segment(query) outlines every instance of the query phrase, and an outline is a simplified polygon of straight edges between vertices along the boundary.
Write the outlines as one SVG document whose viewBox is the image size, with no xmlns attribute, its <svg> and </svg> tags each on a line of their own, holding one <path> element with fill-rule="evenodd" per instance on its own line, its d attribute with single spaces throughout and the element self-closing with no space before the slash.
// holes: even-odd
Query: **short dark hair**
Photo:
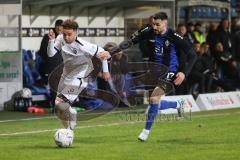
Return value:
<svg viewBox="0 0 240 160">
<path fill-rule="evenodd" d="M 194 26 L 194 23 L 190 21 L 190 22 L 187 23 L 187 26 Z"/>
<path fill-rule="evenodd" d="M 156 21 L 158 19 L 163 20 L 167 20 L 168 18 L 167 14 L 164 12 L 158 12 L 160 13 L 156 13 L 153 17 Z"/>
<path fill-rule="evenodd" d="M 201 27 L 202 26 L 201 22 L 195 22 L 197 23 L 193 26 L 197 27 L 195 26 L 200 26 Z"/>
<path fill-rule="evenodd" d="M 63 20 L 61 19 L 59 19 L 55 21 L 55 28 L 57 26 L 61 26 L 63 22 Z"/>
<path fill-rule="evenodd" d="M 105 50 L 109 52 L 112 52 L 118 48 L 116 47 L 118 47 L 116 43 L 112 42 L 107 42 L 109 43 L 105 44 L 104 48 L 103 46 L 104 50 Z"/>
<path fill-rule="evenodd" d="M 78 28 L 79 27 L 77 22 L 71 19 L 69 19 L 65 20 L 62 24 L 63 28 L 66 29 L 70 29 L 77 30 Z"/>
<path fill-rule="evenodd" d="M 181 27 L 185 27 L 187 26 L 183 23 L 179 23 L 177 26 L 178 28 Z"/>
</svg>

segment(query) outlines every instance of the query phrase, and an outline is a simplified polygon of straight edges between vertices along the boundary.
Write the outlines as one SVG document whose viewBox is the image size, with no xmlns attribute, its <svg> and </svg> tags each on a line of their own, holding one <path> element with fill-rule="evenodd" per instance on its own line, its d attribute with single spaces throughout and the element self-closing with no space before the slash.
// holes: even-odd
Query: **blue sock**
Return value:
<svg viewBox="0 0 240 160">
<path fill-rule="evenodd" d="M 154 121 L 157 116 L 158 112 L 158 104 L 150 104 L 150 107 L 148 111 L 147 116 L 145 127 L 146 130 L 150 130 Z"/>
<path fill-rule="evenodd" d="M 176 108 L 177 106 L 177 102 L 176 101 L 172 101 L 162 100 L 160 102 L 159 110 L 162 110 L 172 108 Z"/>
</svg>

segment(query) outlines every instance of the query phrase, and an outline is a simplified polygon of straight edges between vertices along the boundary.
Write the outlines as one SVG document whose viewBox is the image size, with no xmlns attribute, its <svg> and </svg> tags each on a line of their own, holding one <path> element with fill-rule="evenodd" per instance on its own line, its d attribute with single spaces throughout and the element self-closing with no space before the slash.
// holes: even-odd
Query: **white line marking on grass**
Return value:
<svg viewBox="0 0 240 160">
<path fill-rule="evenodd" d="M 49 130 L 45 130 L 33 131 L 22 132 L 18 132 L 10 133 L 0 134 L 0 136 L 9 136 L 20 135 L 33 134 L 38 133 L 42 133 L 47 132 L 54 131 L 57 129 L 53 129 Z"/>
<path fill-rule="evenodd" d="M 0 123 L 10 122 L 23 121 L 39 120 L 44 119 L 52 119 L 50 118 L 55 119 L 56 117 L 56 119 L 58 118 L 54 115 L 52 116 L 41 117 L 33 118 L 29 118 L 17 119 L 1 120 L 0 119 Z M 90 116 L 93 115 L 99 115 L 103 114 L 102 115 L 112 114 L 121 113 L 132 112 L 139 111 L 137 112 L 142 111 L 146 110 L 144 108 L 144 110 L 142 109 L 137 109 L 139 110 L 127 111 L 114 111 L 106 112 L 105 114 L 101 113 L 81 113 L 80 111 L 79 115 L 81 116 L 81 114 L 86 115 L 84 116 L 88 115 Z"/>
<path fill-rule="evenodd" d="M 12 136 L 19 135 L 34 134 L 48 132 L 56 131 L 58 129 L 47 129 L 49 130 L 44 130 L 32 131 L 20 132 L 8 133 L 0 134 L 0 136 Z M 81 126 L 74 128 L 77 129 L 91 128 L 100 127 L 106 127 L 115 126 L 127 124 L 132 124 L 139 123 L 141 122 L 123 122 L 121 123 L 102 124 L 96 125 L 89 126 L 91 125 L 87 126 Z"/>
<path fill-rule="evenodd" d="M 104 127 L 115 126 L 119 125 L 130 124 L 142 123 L 145 121 L 135 121 L 129 122 L 130 121 L 126 122 L 116 123 L 107 124 L 103 124 L 88 126 L 80 126 L 75 128 L 78 129 L 91 128 L 96 127 Z M 56 131 L 58 129 L 50 129 L 46 130 L 30 131 L 22 132 L 6 133 L 0 134 L 0 136 L 10 136 L 19 135 L 34 134 L 48 132 Z M 240 114 L 240 112 L 236 112 L 234 113 L 225 113 L 209 114 L 201 115 L 197 115 L 193 116 L 196 117 L 200 118 L 202 117 L 205 118 L 203 117 L 225 116 L 233 114 Z M 36 119 L 53 118 L 57 118 L 52 116 L 50 117 L 35 118 L 25 119 L 20 119 L 23 120 L 27 120 L 25 121 L 30 120 Z M 18 121 L 20 120 L 9 120 L 5 121 L 0 121 L 1 122 L 5 122 Z"/>
<path fill-rule="evenodd" d="M 81 116 L 81 114 L 86 115 L 102 115 L 100 114 L 107 115 L 111 114 L 126 113 L 143 112 L 147 109 L 137 109 L 135 110 L 128 110 L 118 111 L 114 111 L 106 112 L 105 114 L 101 113 L 81 113 L 80 111 L 79 115 Z M 54 115 L 52 116 L 40 117 L 34 118 L 30 118 L 16 119 L 4 120 L 0 120 L 0 123 L 8 122 L 25 121 L 35 120 L 48 119 L 53 119 L 58 118 Z M 194 117 L 203 117 L 214 116 L 212 115 L 218 116 L 234 114 L 240 114 L 240 111 L 236 111 L 238 112 L 226 113 L 212 113 L 201 115 L 194 115 Z M 202 113 L 200 112 L 191 112 L 194 113 Z M 208 110 L 210 111 L 214 111 L 214 110 Z M 216 111 L 218 110 L 215 110 L 215 112 Z M 206 110 L 205 112 L 207 112 Z"/>
<path fill-rule="evenodd" d="M 191 116 L 194 118 L 195 117 L 205 118 L 203 117 L 212 117 L 216 116 L 214 117 L 219 116 L 227 116 L 236 114 L 240 114 L 240 112 L 233 112 L 231 113 L 213 113 L 201 115 L 195 115 Z M 195 112 L 198 113 L 202 113 L 200 112 Z M 213 109 L 212 111 L 214 111 Z"/>
<path fill-rule="evenodd" d="M 29 121 L 34 120 L 47 119 L 56 118 L 56 116 L 46 116 L 48 117 L 43 117 L 33 118 L 29 118 L 19 119 L 5 120 L 0 121 L 0 123 L 10 122 L 23 121 Z"/>
</svg>

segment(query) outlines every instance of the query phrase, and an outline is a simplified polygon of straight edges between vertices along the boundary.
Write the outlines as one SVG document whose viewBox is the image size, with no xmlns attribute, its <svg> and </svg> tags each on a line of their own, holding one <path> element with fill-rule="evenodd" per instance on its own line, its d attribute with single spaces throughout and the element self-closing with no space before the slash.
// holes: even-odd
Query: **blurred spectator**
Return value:
<svg viewBox="0 0 240 160">
<path fill-rule="evenodd" d="M 216 43 L 215 45 L 218 43 L 222 43 L 221 44 L 223 48 L 223 51 L 219 51 L 221 52 L 224 52 L 228 54 L 232 54 L 231 51 L 232 44 L 231 41 L 231 35 L 229 29 L 229 20 L 227 19 L 223 19 L 220 23 L 216 31 L 215 41 Z M 219 48 L 220 50 L 220 45 L 216 46 L 215 47 L 215 49 Z M 217 50 L 216 50 L 216 52 L 220 52 Z"/>
<path fill-rule="evenodd" d="M 209 64 L 211 63 L 209 57 L 208 53 L 208 49 L 206 43 L 203 43 L 201 46 L 199 42 L 195 42 L 194 47 L 198 57 L 196 62 L 191 72 L 188 80 L 191 85 L 196 84 L 198 84 L 199 92 L 201 93 L 205 93 L 206 91 L 206 87 L 210 85 L 206 84 L 210 81 L 209 80 L 206 75 L 210 70 L 212 70 L 210 65 Z"/>
<path fill-rule="evenodd" d="M 239 65 L 233 57 L 229 52 L 225 51 L 222 43 L 218 42 L 216 45 L 215 49 L 216 51 L 215 55 L 215 59 L 220 70 L 220 72 L 223 78 L 239 79 Z"/>
<path fill-rule="evenodd" d="M 213 22 L 211 22 L 209 28 L 206 40 L 210 47 L 210 51 L 213 52 L 214 51 L 214 47 L 216 43 L 215 41 L 216 39 L 215 35 L 216 37 L 217 24 Z"/>
<path fill-rule="evenodd" d="M 233 43 L 232 50 L 234 54 L 235 59 L 239 62 L 240 62 L 240 44 L 239 46 L 240 42 L 240 19 L 238 19 L 235 24 L 235 32 L 231 35 L 233 35 L 233 41 L 232 41 Z"/>
<path fill-rule="evenodd" d="M 49 39 L 48 34 L 45 34 L 41 42 L 40 49 L 38 53 L 42 59 L 43 63 L 42 65 L 43 65 L 44 70 L 42 71 L 44 75 L 47 74 L 47 75 L 53 71 L 55 67 L 62 63 L 62 58 L 61 54 L 54 54 L 56 55 L 52 57 L 48 57 L 47 52 L 47 48 Z M 52 30 L 55 32 L 56 38 L 58 34 L 61 34 L 62 30 L 62 26 L 63 20 L 59 19 L 60 20 L 56 20 L 55 24 L 55 28 Z"/>
<path fill-rule="evenodd" d="M 42 60 L 41 68 L 43 69 L 41 72 L 42 77 L 45 77 L 45 83 L 48 84 L 48 77 L 51 72 L 58 66 L 63 62 L 62 55 L 60 54 L 56 54 L 52 57 L 48 57 L 47 52 L 47 48 L 49 40 L 48 34 L 45 34 L 41 42 L 40 49 L 38 53 L 40 56 Z M 55 100 L 58 83 L 60 79 L 62 73 L 58 73 L 57 75 L 56 73 L 56 82 L 51 84 L 54 84 L 50 86 L 51 102 L 53 107 L 55 104 Z M 59 19 L 55 21 L 55 28 L 53 29 L 55 33 L 56 38 L 58 34 L 61 34 L 63 28 L 62 27 L 63 20 Z M 63 70 L 59 69 L 57 70 L 60 72 Z"/>
<path fill-rule="evenodd" d="M 178 23 L 177 29 L 177 33 L 183 37 L 185 37 L 187 32 L 186 26 L 184 24 L 180 23 L 179 25 Z"/>
<path fill-rule="evenodd" d="M 199 53 L 200 51 L 201 46 L 200 41 L 199 43 L 198 41 L 194 43 L 194 49 L 196 53 Z"/>
<path fill-rule="evenodd" d="M 238 17 L 234 17 L 231 21 L 231 32 L 233 36 L 235 33 L 236 32 L 239 30 L 239 24 L 238 24 L 240 20 L 240 18 Z"/>
<path fill-rule="evenodd" d="M 192 22 L 188 22 L 190 23 L 187 23 L 187 31 L 186 36 L 189 42 L 191 42 L 193 44 L 197 41 L 195 37 L 193 31 L 194 33 L 194 24 Z"/>
<path fill-rule="evenodd" d="M 209 48 L 209 44 L 205 43 L 202 43 L 200 48 L 197 53 L 198 54 L 198 58 L 189 77 L 189 81 L 190 85 L 198 84 L 198 91 L 201 93 L 205 93 L 209 92 L 216 91 L 217 88 L 220 87 L 225 91 L 230 91 L 235 90 L 234 86 L 230 83 L 226 83 L 229 82 L 219 77 L 218 76 L 215 69 L 214 60 L 210 53 Z M 195 48 L 198 48 L 198 46 L 196 45 L 197 47 Z"/>
<path fill-rule="evenodd" d="M 204 42 L 205 42 L 205 38 L 203 34 L 202 28 L 202 24 L 199 22 L 197 22 L 194 27 L 195 27 L 194 33 L 193 31 L 195 37 L 197 41 L 201 44 Z"/>
<path fill-rule="evenodd" d="M 119 52 L 112 56 L 112 58 L 110 64 L 110 68 L 111 78 L 109 81 L 109 83 L 111 90 L 115 92 L 120 98 L 121 102 L 123 102 L 126 106 L 130 106 L 126 96 L 125 87 L 124 89 L 125 83 L 126 75 L 128 71 L 128 64 L 127 57 L 122 53 L 124 52 Z M 116 43 L 110 42 L 104 46 L 104 48 L 105 50 L 110 52 L 110 53 L 116 49 L 118 47 Z"/>
</svg>

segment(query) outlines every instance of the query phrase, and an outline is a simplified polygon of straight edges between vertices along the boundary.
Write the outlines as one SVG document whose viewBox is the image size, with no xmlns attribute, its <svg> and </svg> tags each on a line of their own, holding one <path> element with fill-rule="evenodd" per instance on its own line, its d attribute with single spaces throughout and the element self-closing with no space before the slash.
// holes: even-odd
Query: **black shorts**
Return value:
<svg viewBox="0 0 240 160">
<path fill-rule="evenodd" d="M 176 77 L 176 74 L 173 72 L 168 72 L 168 74 L 164 77 L 166 78 L 160 79 L 159 80 L 157 86 L 161 88 L 165 93 L 166 95 L 172 93 L 176 92 L 175 91 L 175 88 L 174 81 Z"/>
</svg>

